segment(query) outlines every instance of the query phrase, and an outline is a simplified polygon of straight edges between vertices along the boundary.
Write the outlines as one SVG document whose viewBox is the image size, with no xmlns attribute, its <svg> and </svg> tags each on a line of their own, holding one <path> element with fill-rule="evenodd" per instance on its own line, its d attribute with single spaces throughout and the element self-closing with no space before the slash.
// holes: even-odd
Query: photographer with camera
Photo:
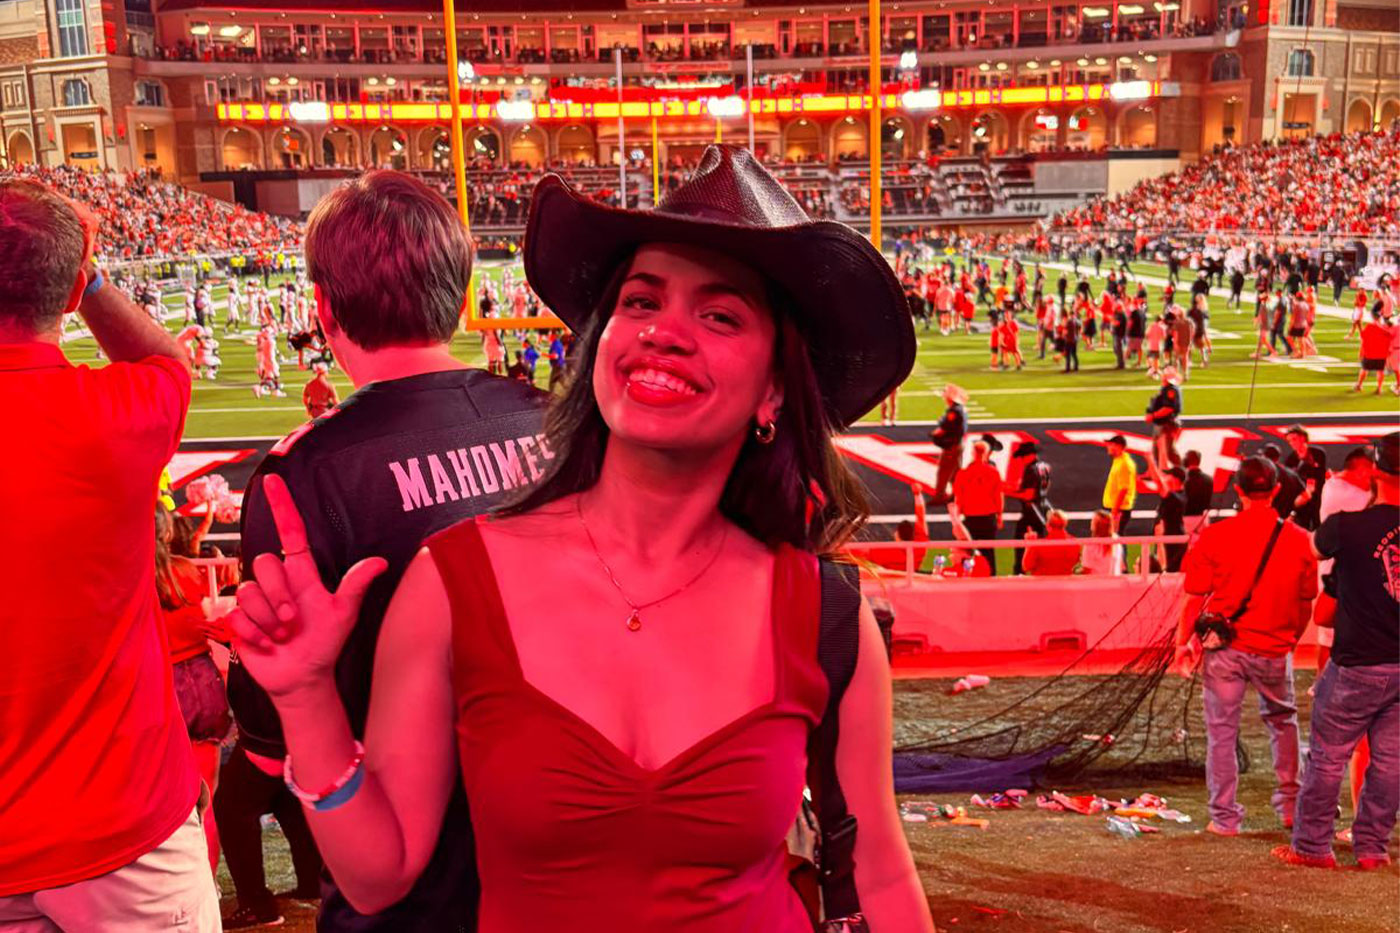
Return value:
<svg viewBox="0 0 1400 933">
<path fill-rule="evenodd" d="M 179 915 L 183 931 L 219 930 L 218 902 L 200 821 L 201 785 L 176 697 L 157 598 L 153 520 L 162 470 L 177 448 L 191 394 L 191 375 L 177 341 L 107 280 L 92 261 L 97 221 L 47 187 L 31 180 L 0 180 L 0 402 L 10 443 L 0 463 L 0 582 L 7 603 L 0 617 L 0 817 L 0 928 L 132 931 L 167 927 Z M 63 318 L 77 312 L 111 363 L 98 369 L 70 363 L 59 345 Z M 95 529 L 102 533 L 76 536 L 73 529 Z"/>
<path fill-rule="evenodd" d="M 1242 506 L 1239 514 L 1204 528 L 1183 559 L 1187 599 L 1177 635 L 1177 661 L 1187 676 L 1199 653 L 1205 651 L 1202 674 L 1207 742 L 1206 775 L 1211 821 L 1206 830 L 1222 837 L 1238 835 L 1246 810 L 1236 799 L 1238 776 L 1236 748 L 1245 689 L 1252 684 L 1260 696 L 1262 720 L 1270 732 L 1278 786 L 1271 801 L 1284 826 L 1291 827 L 1299 788 L 1299 733 L 1293 681 L 1292 652 L 1311 617 L 1311 607 L 1318 590 L 1317 564 L 1308 533 L 1294 523 L 1281 520 L 1271 505 L 1279 487 L 1277 470 L 1271 461 L 1257 456 L 1243 459 L 1233 481 Z"/>
</svg>

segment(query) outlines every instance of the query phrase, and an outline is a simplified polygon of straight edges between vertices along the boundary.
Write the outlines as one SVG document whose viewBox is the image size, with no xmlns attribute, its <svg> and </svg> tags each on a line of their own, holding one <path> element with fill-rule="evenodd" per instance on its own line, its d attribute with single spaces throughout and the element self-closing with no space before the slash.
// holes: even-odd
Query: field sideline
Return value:
<svg viewBox="0 0 1400 933">
<path fill-rule="evenodd" d="M 1052 359 L 1037 359 L 1033 327 L 1023 317 L 1022 348 L 1027 364 L 1023 371 L 990 372 L 987 334 L 941 336 L 935 331 L 919 331 L 919 348 L 914 370 L 899 393 L 899 421 L 914 424 L 936 421 L 943 409 L 941 392 L 944 382 L 955 381 L 970 390 L 969 416 L 974 422 L 1091 421 L 1098 419 L 1140 417 L 1154 385 L 1138 370 L 1115 371 L 1111 349 L 1080 351 L 1081 371 L 1066 375 Z M 1254 344 L 1251 296 L 1247 288 L 1244 310 L 1227 310 L 1224 297 L 1211 297 L 1211 335 L 1216 352 L 1209 368 L 1194 368 L 1184 390 L 1186 416 L 1196 415 L 1396 413 L 1396 397 L 1349 391 L 1356 375 L 1357 338 L 1347 338 L 1350 321 L 1320 313 L 1315 334 L 1320 356 L 1303 361 L 1250 360 Z M 309 374 L 296 370 L 295 355 L 284 347 L 284 357 L 293 360 L 282 369 L 287 398 L 254 398 L 253 329 L 222 335 L 216 326 L 223 366 L 216 381 L 196 380 L 185 438 L 269 438 L 283 435 L 305 421 L 299 393 Z M 456 356 L 475 365 L 484 365 L 480 335 L 459 333 L 452 344 Z M 97 362 L 96 345 L 89 337 L 68 341 L 64 348 L 74 362 Z M 1133 268 L 1141 274 L 1165 278 L 1165 268 L 1138 263 Z M 331 376 L 343 398 L 353 388 L 338 370 Z M 499 279 L 503 265 L 487 264 L 477 274 Z M 1161 307 L 1161 288 L 1148 285 L 1153 310 Z M 213 296 L 222 321 L 223 285 L 218 285 Z M 537 379 L 542 385 L 547 379 L 547 364 L 542 360 Z M 1046 265 L 1051 290 L 1059 271 Z M 180 307 L 178 296 L 166 298 L 172 313 Z M 980 305 L 977 322 L 985 331 L 986 311 Z M 1350 309 L 1352 292 L 1343 294 L 1342 307 Z M 1088 277 L 1097 292 L 1103 280 Z M 178 331 L 182 317 L 167 322 Z M 507 344 L 512 350 L 520 346 L 512 337 Z"/>
</svg>

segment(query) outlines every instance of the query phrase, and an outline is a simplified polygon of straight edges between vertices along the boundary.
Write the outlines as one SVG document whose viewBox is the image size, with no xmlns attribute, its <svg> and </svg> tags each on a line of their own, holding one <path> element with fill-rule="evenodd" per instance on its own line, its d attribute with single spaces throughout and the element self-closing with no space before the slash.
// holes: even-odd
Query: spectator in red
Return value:
<svg viewBox="0 0 1400 933">
<path fill-rule="evenodd" d="M 1390 351 L 1391 327 L 1386 324 L 1378 312 L 1372 311 L 1373 320 L 1362 329 L 1360 351 L 1360 368 L 1354 391 L 1362 391 L 1368 373 L 1374 373 L 1376 377 L 1376 385 L 1375 394 L 1380 395 L 1384 385 L 1386 358 Z"/>
<path fill-rule="evenodd" d="M 1236 746 L 1245 691 L 1252 684 L 1259 695 L 1261 716 L 1270 733 L 1278 785 L 1271 802 L 1284 827 L 1292 827 L 1299 786 L 1299 737 L 1291 654 L 1311 617 L 1312 604 L 1318 592 L 1317 563 L 1308 533 L 1294 523 L 1282 520 L 1271 504 L 1279 490 L 1278 471 L 1270 460 L 1256 456 L 1243 460 L 1233 482 L 1243 508 L 1238 515 L 1205 527 L 1187 552 L 1183 567 L 1188 598 L 1178 629 L 1178 662 L 1193 662 L 1202 649 L 1194 625 L 1208 603 L 1214 611 L 1227 618 L 1234 633 L 1223 646 L 1206 653 L 1202 673 L 1207 741 L 1206 777 L 1211 821 L 1206 830 L 1221 836 L 1239 835 L 1246 810 L 1236 799 L 1238 776 Z"/>
<path fill-rule="evenodd" d="M 899 542 L 928 542 L 926 507 L 921 484 L 915 483 L 911 485 L 914 507 L 914 519 L 900 521 L 896 527 L 894 541 Z M 864 552 L 865 559 L 882 568 L 904 572 L 909 566 L 908 552 L 912 549 L 913 555 L 912 567 L 918 571 L 929 548 L 881 547 Z"/>
<path fill-rule="evenodd" d="M 1002 525 L 1003 499 L 1003 487 L 1001 475 L 990 459 L 993 447 L 1000 449 L 1001 444 L 987 434 L 972 445 L 973 461 L 958 473 L 953 483 L 954 511 L 974 540 L 995 540 Z M 996 549 L 989 547 L 979 549 L 991 568 L 991 574 L 995 575 Z"/>
<path fill-rule="evenodd" d="M 159 503 L 155 511 L 156 545 L 156 591 L 161 610 L 177 697 L 201 779 L 212 795 L 216 789 L 221 743 L 232 725 L 223 679 L 213 661 L 209 643 L 211 635 L 229 640 L 221 626 L 208 620 L 202 604 L 207 591 L 206 578 L 182 551 L 181 545 L 193 541 L 189 520 L 173 516 Z M 204 827 L 211 870 L 216 873 L 220 849 L 213 811 L 206 814 Z M 212 504 L 206 514 L 212 519 Z"/>
<path fill-rule="evenodd" d="M 29 929 L 122 930 L 166 928 L 172 916 L 183 915 L 186 930 L 217 931 L 221 921 L 200 818 L 201 789 L 176 696 L 159 620 L 152 521 L 161 471 L 176 450 L 190 398 L 191 377 L 173 338 L 114 287 L 90 261 L 96 224 L 48 188 L 30 180 L 0 180 L 0 402 L 13 443 L 0 465 L 0 589 L 7 601 L 1 617 L 0 706 L 0 923 Z M 112 364 L 100 369 L 71 366 L 58 345 L 62 318 L 77 310 Z M 34 477 L 45 476 L 44 496 L 35 496 Z M 102 529 L 100 534 L 73 536 L 73 528 Z"/>
<path fill-rule="evenodd" d="M 1080 561 L 1081 551 L 1079 544 L 1063 544 L 1028 547 L 1023 561 L 1025 572 L 1030 575 L 1071 575 Z M 1046 540 L 1056 540 L 1073 541 L 1073 536 L 1067 531 L 1068 519 L 1064 512 L 1058 509 L 1052 511 L 1047 518 L 1047 529 Z M 1035 540 L 1038 536 L 1033 530 L 1026 533 L 1027 540 Z"/>
<path fill-rule="evenodd" d="M 338 394 L 328 375 L 328 366 L 324 363 L 315 363 L 313 367 L 314 374 L 303 389 L 303 403 L 309 418 L 314 419 L 322 416 L 339 404 Z"/>
</svg>

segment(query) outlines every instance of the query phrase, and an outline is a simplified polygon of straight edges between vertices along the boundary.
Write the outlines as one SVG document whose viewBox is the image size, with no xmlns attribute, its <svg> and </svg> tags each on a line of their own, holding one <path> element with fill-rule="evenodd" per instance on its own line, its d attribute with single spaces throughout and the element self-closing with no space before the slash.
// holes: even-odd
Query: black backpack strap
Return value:
<svg viewBox="0 0 1400 933">
<path fill-rule="evenodd" d="M 1234 622 L 1241 618 L 1247 609 L 1253 592 L 1260 580 L 1283 528 L 1286 520 L 1281 518 L 1277 522 L 1269 539 L 1249 588 L 1235 612 L 1229 617 L 1230 621 Z"/>
<path fill-rule="evenodd" d="M 836 770 L 840 704 L 858 661 L 860 592 L 858 566 L 822 558 L 821 563 L 821 612 L 818 657 L 829 686 L 829 700 L 824 714 L 809 743 L 808 781 L 820 827 L 818 861 L 824 917 L 829 920 L 855 916 L 861 912 L 854 879 L 855 817 L 849 813 Z"/>
</svg>

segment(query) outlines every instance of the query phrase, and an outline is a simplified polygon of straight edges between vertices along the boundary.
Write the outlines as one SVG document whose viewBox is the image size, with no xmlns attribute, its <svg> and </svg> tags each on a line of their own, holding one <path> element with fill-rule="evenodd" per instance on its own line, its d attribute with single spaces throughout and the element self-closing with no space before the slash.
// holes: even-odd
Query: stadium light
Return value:
<svg viewBox="0 0 1400 933">
<path fill-rule="evenodd" d="M 299 84 L 299 79 L 295 76 L 291 76 L 286 79 L 286 83 L 290 86 L 295 86 Z"/>
<path fill-rule="evenodd" d="M 533 103 L 527 100 L 519 101 L 508 101 L 504 100 L 499 102 L 496 107 L 498 118 L 506 122 L 528 122 L 534 118 L 535 112 Z"/>
<path fill-rule="evenodd" d="M 1108 91 L 1110 98 L 1116 101 L 1137 100 L 1149 99 L 1152 95 L 1153 89 L 1152 82 L 1141 80 L 1128 82 L 1116 82 L 1110 85 Z"/>
<path fill-rule="evenodd" d="M 1177 2 L 1155 2 L 1153 5 L 1155 10 L 1160 13 L 1163 12 L 1172 12 L 1180 9 L 1180 4 Z"/>
<path fill-rule="evenodd" d="M 1101 18 L 1107 18 L 1110 14 L 1110 9 L 1103 7 L 1083 7 L 1083 17 L 1092 19 Z"/>
<path fill-rule="evenodd" d="M 200 36 L 205 36 L 209 34 L 211 30 L 210 24 L 204 23 L 196 23 L 191 25 L 189 30 L 191 35 Z"/>
<path fill-rule="evenodd" d="M 941 93 L 936 90 L 911 90 L 904 93 L 901 98 L 902 105 L 909 111 L 925 111 L 937 109 L 941 104 Z"/>
<path fill-rule="evenodd" d="M 1119 6 L 1119 11 L 1120 15 L 1138 15 L 1144 13 L 1144 7 L 1137 4 L 1125 4 Z"/>
<path fill-rule="evenodd" d="M 297 101 L 289 104 L 289 112 L 293 121 L 300 123 L 329 123 L 331 118 L 329 105 L 325 102 L 305 102 Z"/>
<path fill-rule="evenodd" d="M 231 38 L 238 37 L 243 31 L 243 27 L 236 25 L 226 25 L 220 28 L 219 33 L 220 37 Z"/>
<path fill-rule="evenodd" d="M 706 99 L 706 110 L 710 116 L 717 119 L 725 117 L 736 117 L 744 114 L 744 100 L 736 95 L 727 97 L 710 97 Z"/>
<path fill-rule="evenodd" d="M 912 50 L 908 50 L 901 53 L 899 61 L 899 68 L 902 70 L 911 71 L 917 69 L 918 65 L 918 59 L 917 52 Z"/>
</svg>

